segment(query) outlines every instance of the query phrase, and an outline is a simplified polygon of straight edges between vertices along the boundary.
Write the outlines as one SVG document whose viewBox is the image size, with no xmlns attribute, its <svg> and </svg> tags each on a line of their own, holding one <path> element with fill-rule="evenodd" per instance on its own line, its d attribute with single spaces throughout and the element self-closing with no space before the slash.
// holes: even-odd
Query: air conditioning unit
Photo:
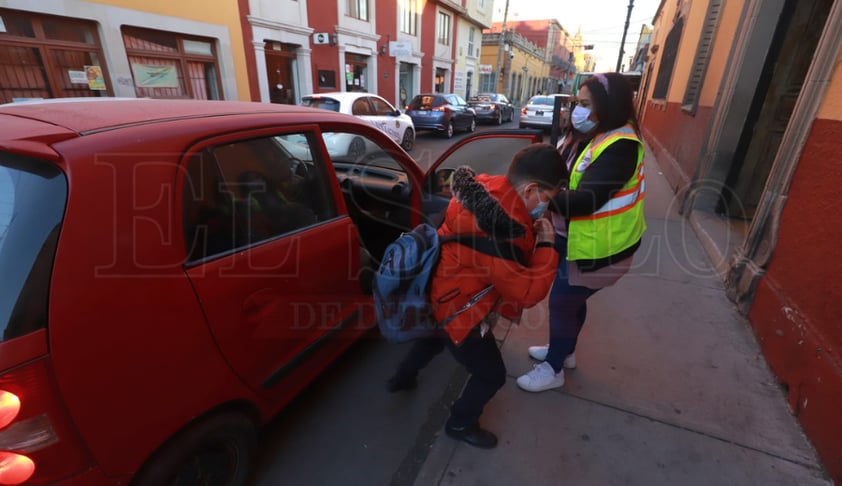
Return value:
<svg viewBox="0 0 842 486">
<path fill-rule="evenodd" d="M 330 34 L 325 32 L 321 32 L 317 33 L 313 33 L 313 43 L 318 45 L 323 44 L 329 44 L 330 42 Z"/>
</svg>

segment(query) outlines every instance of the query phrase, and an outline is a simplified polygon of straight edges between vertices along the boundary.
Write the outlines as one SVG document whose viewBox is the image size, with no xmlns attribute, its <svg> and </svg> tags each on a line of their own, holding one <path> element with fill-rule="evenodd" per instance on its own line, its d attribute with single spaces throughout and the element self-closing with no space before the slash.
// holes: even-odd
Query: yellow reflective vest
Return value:
<svg viewBox="0 0 842 486">
<path fill-rule="evenodd" d="M 613 143 L 623 139 L 636 141 L 639 145 L 636 169 L 634 175 L 605 204 L 592 214 L 570 218 L 568 229 L 568 260 L 595 260 L 615 255 L 630 247 L 640 240 L 646 228 L 643 207 L 645 189 L 644 168 L 643 162 L 644 154 L 643 145 L 631 125 L 628 124 L 622 127 L 596 136 L 587 146 L 574 163 L 570 178 L 569 189 L 574 190 L 578 187 L 583 175 L 592 162 L 598 159 L 602 152 Z"/>
</svg>

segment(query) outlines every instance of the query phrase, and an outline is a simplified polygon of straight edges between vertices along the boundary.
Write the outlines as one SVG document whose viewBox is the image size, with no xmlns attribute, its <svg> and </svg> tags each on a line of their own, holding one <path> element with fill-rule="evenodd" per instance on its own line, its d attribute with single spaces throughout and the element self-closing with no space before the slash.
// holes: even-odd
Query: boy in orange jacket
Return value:
<svg viewBox="0 0 842 486">
<path fill-rule="evenodd" d="M 480 291 L 491 285 L 493 289 L 467 310 L 451 320 L 437 336 L 416 341 L 387 384 L 388 392 L 415 388 L 417 373 L 446 347 L 471 374 L 461 396 L 453 404 L 444 430 L 449 436 L 481 448 L 494 448 L 498 442 L 495 435 L 479 426 L 478 420 L 485 405 L 506 382 L 506 370 L 498 346 L 488 327 L 489 316 L 495 313 L 516 320 L 524 308 L 534 306 L 546 297 L 553 282 L 559 257 L 554 248 L 554 232 L 551 222 L 542 217 L 549 202 L 567 182 L 569 174 L 558 152 L 548 144 L 532 144 L 516 153 L 505 176 L 476 175 L 469 167 L 460 167 L 453 175 L 451 186 L 453 196 L 439 231 L 440 236 L 473 235 L 491 239 L 503 253 L 518 256 L 515 260 L 479 251 L 470 246 L 453 242 L 442 246 L 440 260 L 431 284 L 431 299 L 435 317 L 440 323 L 463 307 Z"/>
</svg>

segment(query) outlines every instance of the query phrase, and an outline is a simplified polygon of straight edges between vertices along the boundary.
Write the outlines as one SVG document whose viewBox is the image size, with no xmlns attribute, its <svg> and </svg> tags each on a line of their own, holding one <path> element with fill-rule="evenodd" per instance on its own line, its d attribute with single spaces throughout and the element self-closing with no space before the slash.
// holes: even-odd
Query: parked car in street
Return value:
<svg viewBox="0 0 842 486">
<path fill-rule="evenodd" d="M 499 126 L 503 123 L 512 121 L 513 117 L 514 107 L 505 95 L 501 93 L 480 93 L 469 98 L 468 105 L 475 110 L 478 121 L 489 121 Z"/>
<path fill-rule="evenodd" d="M 302 98 L 302 105 L 317 108 L 321 108 L 356 116 L 366 121 L 385 132 L 407 151 L 411 151 L 414 145 L 415 135 L 415 130 L 412 119 L 398 110 L 386 100 L 379 96 L 372 94 L 360 92 L 332 92 L 308 95 Z M 360 146 L 361 139 L 344 139 L 331 141 L 332 153 L 362 153 L 365 149 Z"/>
<path fill-rule="evenodd" d="M 475 131 L 477 119 L 475 110 L 469 106 L 461 96 L 454 94 L 429 93 L 416 95 L 406 107 L 406 114 L 410 116 L 417 130 L 426 129 L 437 131 L 447 138 L 451 138 L 456 130 L 463 130 L 469 132 Z"/>
<path fill-rule="evenodd" d="M 0 105 L 0 321 L 0 484 L 135 485 L 246 485 L 255 463 L 257 430 L 316 377 L 330 362 L 376 324 L 369 280 L 388 242 L 423 221 L 439 224 L 450 197 L 440 183 L 457 165 L 474 164 L 477 171 L 495 171 L 519 149 L 537 140 L 536 133 L 520 131 L 481 132 L 458 142 L 425 173 L 386 133 L 351 115 L 297 106 L 245 102 L 90 98 Z M 360 156 L 330 155 L 324 141 L 331 133 L 361 137 L 374 149 Z"/>
<path fill-rule="evenodd" d="M 519 128 L 533 128 L 550 129 L 552 125 L 553 114 L 555 99 L 560 97 L 562 101 L 559 124 L 559 128 L 566 125 L 569 115 L 571 102 L 573 98 L 571 95 L 563 94 L 554 94 L 552 95 L 537 95 L 530 98 L 526 104 L 521 109 L 521 114 L 519 120 Z"/>
</svg>

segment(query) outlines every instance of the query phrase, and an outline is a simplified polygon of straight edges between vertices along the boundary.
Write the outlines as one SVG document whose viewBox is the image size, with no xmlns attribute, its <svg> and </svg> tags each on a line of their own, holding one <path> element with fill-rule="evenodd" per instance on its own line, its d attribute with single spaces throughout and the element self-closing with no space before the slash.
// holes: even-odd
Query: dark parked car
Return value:
<svg viewBox="0 0 842 486">
<path fill-rule="evenodd" d="M 514 108 L 510 101 L 502 93 L 480 93 L 469 98 L 468 105 L 475 109 L 476 115 L 478 121 L 490 121 L 499 125 L 503 123 L 512 121 Z"/>
<path fill-rule="evenodd" d="M 476 113 L 461 97 L 455 94 L 444 94 L 432 93 L 430 94 L 420 94 L 414 97 L 407 106 L 405 113 L 411 117 L 416 130 L 429 129 L 438 131 L 447 138 L 451 138 L 455 130 L 464 130 L 472 133 L 476 127 Z"/>
<path fill-rule="evenodd" d="M 535 132 L 480 133 L 460 140 L 425 172 L 388 134 L 356 117 L 326 110 L 275 104 L 217 101 L 85 99 L 0 105 L 0 324 L 0 485 L 246 485 L 255 461 L 258 427 L 289 402 L 343 351 L 376 324 L 369 278 L 390 241 L 423 221 L 438 225 L 451 198 L 445 182 L 456 167 L 469 163 L 479 172 L 502 174 L 513 154 L 537 140 Z M 331 140 L 359 137 L 362 153 L 330 153 Z"/>
</svg>

